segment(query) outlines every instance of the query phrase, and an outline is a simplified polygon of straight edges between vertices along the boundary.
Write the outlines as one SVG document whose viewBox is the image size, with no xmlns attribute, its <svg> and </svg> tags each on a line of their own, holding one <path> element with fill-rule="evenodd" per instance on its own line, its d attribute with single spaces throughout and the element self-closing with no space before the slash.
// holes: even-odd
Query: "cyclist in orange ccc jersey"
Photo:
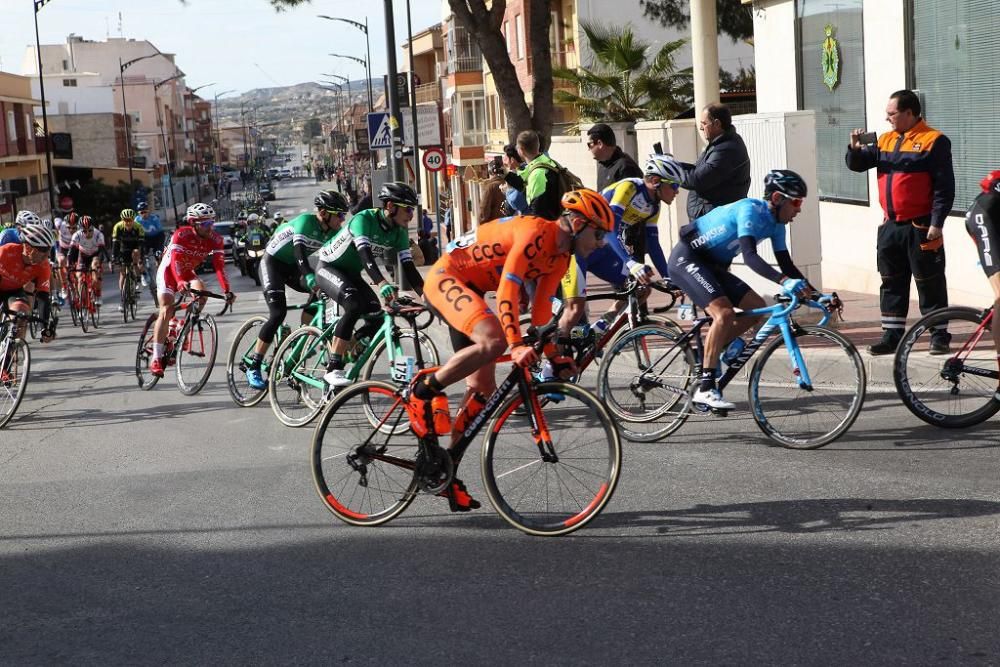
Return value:
<svg viewBox="0 0 1000 667">
<path fill-rule="evenodd" d="M 602 245 L 604 236 L 613 229 L 614 216 L 606 200 L 596 191 L 582 189 L 566 193 L 562 199 L 563 214 L 555 221 L 529 216 L 502 218 L 450 243 L 441 258 L 433 265 L 424 286 L 424 297 L 449 325 L 455 355 L 434 373 L 422 376 L 415 382 L 407 408 L 413 430 L 421 437 L 435 430 L 441 435 L 450 430 L 453 441 L 448 448 L 456 469 L 464 452 L 456 450 L 453 444 L 484 406 L 487 399 L 495 390 L 495 360 L 511 345 L 513 362 L 524 368 L 540 361 L 533 347 L 523 342 L 519 324 L 520 313 L 519 296 L 526 281 L 537 281 L 532 311 L 532 324 L 545 325 L 552 317 L 551 301 L 574 253 L 585 257 Z M 452 428 L 443 428 L 450 420 L 443 391 L 446 386 L 465 378 L 468 387 Z M 445 495 L 452 511 L 467 511 L 481 506 L 468 493 L 457 475 Z M 555 356 L 555 345 L 545 348 L 557 375 L 574 373 L 572 359 Z M 484 294 L 495 290 L 499 319 L 485 303 Z"/>
</svg>

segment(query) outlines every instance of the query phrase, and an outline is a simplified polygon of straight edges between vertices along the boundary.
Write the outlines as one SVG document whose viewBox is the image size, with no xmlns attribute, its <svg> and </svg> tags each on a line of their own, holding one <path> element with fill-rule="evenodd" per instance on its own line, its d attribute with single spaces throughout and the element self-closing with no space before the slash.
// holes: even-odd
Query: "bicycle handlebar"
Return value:
<svg viewBox="0 0 1000 667">
<path fill-rule="evenodd" d="M 205 297 L 224 300 L 227 302 L 226 303 L 221 311 L 215 316 L 220 317 L 224 315 L 228 312 L 232 312 L 233 302 L 228 300 L 227 296 L 218 294 L 210 291 L 197 289 L 188 287 L 185 291 L 190 294 L 197 297 Z"/>
<path fill-rule="evenodd" d="M 409 320 L 416 330 L 422 330 L 427 328 L 433 323 L 434 317 L 430 310 L 429 306 L 410 297 L 403 295 L 397 295 L 391 303 L 383 307 L 383 311 L 394 317 L 402 317 Z M 416 321 L 418 317 L 425 313 L 431 314 L 426 323 L 418 324 Z"/>
</svg>

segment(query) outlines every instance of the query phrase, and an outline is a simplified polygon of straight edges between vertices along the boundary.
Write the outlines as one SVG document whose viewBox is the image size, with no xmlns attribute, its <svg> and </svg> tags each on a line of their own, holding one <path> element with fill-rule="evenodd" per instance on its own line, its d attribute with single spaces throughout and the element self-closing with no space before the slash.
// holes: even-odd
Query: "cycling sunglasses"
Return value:
<svg viewBox="0 0 1000 667">
<path fill-rule="evenodd" d="M 679 191 L 681 185 L 677 182 L 664 180 L 662 180 L 658 183 L 657 187 L 664 186 L 662 185 L 667 185 L 672 188 L 675 192 Z"/>
<path fill-rule="evenodd" d="M 796 207 L 800 207 L 803 203 L 804 199 L 800 197 L 798 198 L 794 198 L 784 194 L 778 193 L 786 200 L 792 203 Z"/>
</svg>

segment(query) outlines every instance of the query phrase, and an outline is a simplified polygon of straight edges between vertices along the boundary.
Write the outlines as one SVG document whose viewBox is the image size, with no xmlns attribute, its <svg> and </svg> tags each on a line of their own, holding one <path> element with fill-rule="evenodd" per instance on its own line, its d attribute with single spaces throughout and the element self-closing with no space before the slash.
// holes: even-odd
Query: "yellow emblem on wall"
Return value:
<svg viewBox="0 0 1000 667">
<path fill-rule="evenodd" d="M 826 37 L 823 43 L 822 57 L 823 77 L 824 84 L 828 87 L 831 92 L 838 85 L 840 76 L 839 49 L 839 45 L 837 40 L 833 38 L 834 26 L 830 25 L 826 25 L 824 29 Z"/>
</svg>

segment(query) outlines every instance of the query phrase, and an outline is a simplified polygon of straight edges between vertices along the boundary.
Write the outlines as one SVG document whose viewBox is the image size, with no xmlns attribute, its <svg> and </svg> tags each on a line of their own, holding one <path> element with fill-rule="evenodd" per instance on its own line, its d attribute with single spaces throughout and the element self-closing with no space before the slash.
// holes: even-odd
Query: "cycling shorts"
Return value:
<svg viewBox="0 0 1000 667">
<path fill-rule="evenodd" d="M 156 283 L 158 296 L 163 295 L 173 297 L 178 290 L 179 282 L 173 272 L 170 261 L 161 261 L 157 271 Z"/>
<path fill-rule="evenodd" d="M 752 291 L 748 285 L 729 271 L 729 267 L 716 264 L 690 247 L 685 241 L 679 241 L 674 247 L 668 261 L 669 278 L 700 308 L 705 308 L 713 301 L 722 297 L 728 298 L 733 305 L 738 305 L 748 293 Z"/>
<path fill-rule="evenodd" d="M 976 245 L 981 268 L 989 279 L 1000 271 L 1000 236 L 998 228 L 1000 224 L 1000 216 L 990 215 L 998 207 L 991 201 L 987 202 L 993 206 L 983 206 L 978 198 L 967 214 L 965 223 L 967 231 Z"/>
<path fill-rule="evenodd" d="M 88 254 L 77 251 L 75 252 L 76 260 L 76 266 L 79 268 L 84 268 L 92 265 L 96 258 L 99 262 L 100 253 Z M 73 255 L 71 255 L 72 260 Z"/>
<path fill-rule="evenodd" d="M 582 298 L 587 295 L 587 275 L 593 275 L 615 287 L 622 285 L 627 277 L 627 271 L 624 263 L 618 255 L 607 245 L 596 250 L 586 259 L 574 255 L 571 259 L 569 268 L 563 278 L 561 284 L 563 298 Z"/>
<path fill-rule="evenodd" d="M 482 293 L 466 284 L 463 279 L 446 264 L 440 267 L 436 264 L 434 269 L 428 276 L 424 285 L 424 298 L 450 327 L 466 337 L 470 337 L 475 327 L 482 321 L 492 319 L 499 321 L 486 302 Z"/>
</svg>

